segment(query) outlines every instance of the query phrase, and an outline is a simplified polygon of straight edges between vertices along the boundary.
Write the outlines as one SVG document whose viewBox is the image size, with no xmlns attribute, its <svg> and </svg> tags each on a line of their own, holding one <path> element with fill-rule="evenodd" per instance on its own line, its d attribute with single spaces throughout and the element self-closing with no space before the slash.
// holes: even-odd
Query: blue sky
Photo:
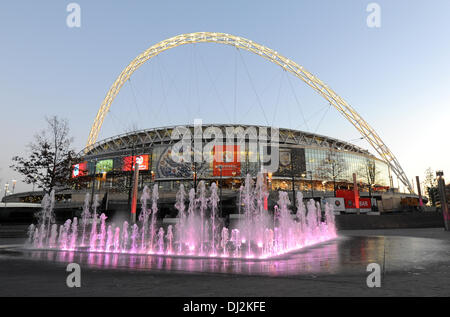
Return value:
<svg viewBox="0 0 450 317">
<path fill-rule="evenodd" d="M 24 153 L 24 147 L 43 126 L 45 115 L 58 115 L 69 119 L 77 150 L 83 148 L 96 113 L 108 89 L 120 72 L 134 57 L 155 43 L 178 34 L 200 31 L 223 32 L 242 36 L 267 46 L 300 64 L 325 82 L 352 105 L 376 130 L 398 159 L 411 180 L 416 174 L 422 177 L 427 166 L 450 173 L 448 134 L 450 89 L 450 39 L 449 1 L 375 1 L 381 6 L 381 28 L 369 28 L 366 24 L 366 7 L 371 1 L 233 1 L 76 1 L 81 7 L 81 28 L 69 28 L 66 24 L 66 7 L 71 1 L 15 1 L 0 3 L 0 136 L 0 171 L 1 185 L 19 176 L 8 169 L 12 156 Z M 360 136 L 355 129 L 301 81 L 258 57 L 229 47 L 209 44 L 199 44 L 191 47 L 181 47 L 165 52 L 136 71 L 114 102 L 99 137 L 104 138 L 121 133 L 132 126 L 147 128 L 175 123 L 191 123 L 198 116 L 208 122 L 238 122 L 266 124 L 259 108 L 264 108 L 270 123 L 280 126 L 302 129 L 352 141 Z M 357 145 L 370 149 L 365 141 L 355 141 Z M 30 187 L 19 183 L 15 190 L 25 190 Z M 299 108 L 309 120 L 304 125 Z"/>
</svg>

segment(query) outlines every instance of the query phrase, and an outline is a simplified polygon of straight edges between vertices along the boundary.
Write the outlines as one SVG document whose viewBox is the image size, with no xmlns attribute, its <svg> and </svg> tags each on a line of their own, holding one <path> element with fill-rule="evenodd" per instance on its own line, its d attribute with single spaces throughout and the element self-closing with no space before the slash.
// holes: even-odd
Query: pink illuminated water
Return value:
<svg viewBox="0 0 450 317">
<path fill-rule="evenodd" d="M 218 214 L 219 198 L 215 182 L 208 189 L 202 180 L 199 184 L 196 192 L 192 188 L 187 196 L 184 187 L 180 184 L 175 206 L 178 211 L 178 216 L 175 228 L 171 226 L 165 227 L 157 225 L 158 204 L 158 188 L 156 184 L 151 192 L 146 186 L 140 199 L 142 207 L 138 223 L 130 225 L 126 221 L 120 226 L 107 223 L 107 217 L 103 214 L 97 215 L 98 197 L 94 197 L 91 213 L 87 194 L 80 225 L 77 218 L 69 219 L 61 226 L 54 224 L 53 208 L 54 202 L 54 194 L 44 199 L 38 225 L 30 225 L 28 244 L 35 249 L 48 249 L 95 252 L 138 254 L 155 254 L 167 256 L 212 257 L 250 259 L 265 259 L 277 256 L 332 239 L 337 237 L 333 210 L 327 203 L 324 207 L 324 222 L 320 205 L 310 200 L 305 208 L 302 193 L 297 191 L 297 214 L 291 214 L 288 193 L 280 191 L 277 204 L 272 212 L 264 209 L 264 201 L 269 196 L 264 182 L 263 175 L 259 174 L 255 182 L 248 174 L 245 183 L 240 189 L 240 219 L 234 227 L 226 228 Z M 146 207 L 151 199 L 151 208 Z"/>
</svg>

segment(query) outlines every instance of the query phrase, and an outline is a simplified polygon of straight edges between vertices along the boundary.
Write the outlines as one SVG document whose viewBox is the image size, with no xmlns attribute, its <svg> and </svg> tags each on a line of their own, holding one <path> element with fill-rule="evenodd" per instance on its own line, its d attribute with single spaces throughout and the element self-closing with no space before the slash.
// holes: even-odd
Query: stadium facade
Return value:
<svg viewBox="0 0 450 317">
<path fill-rule="evenodd" d="M 197 182 L 203 179 L 206 183 L 219 182 L 222 190 L 237 191 L 246 175 L 256 176 L 257 172 L 264 172 L 265 168 L 260 156 L 261 148 L 255 156 L 250 145 L 251 141 L 258 138 L 256 131 L 262 127 L 247 125 L 203 125 L 202 136 L 211 128 L 220 129 L 224 137 L 222 145 L 212 147 L 210 153 L 202 153 L 211 155 L 212 159 L 198 163 L 181 161 L 176 163 L 171 155 L 174 145 L 181 139 L 174 136 L 174 131 L 180 127 L 175 126 L 142 130 L 111 137 L 98 142 L 80 154 L 79 162 L 73 166 L 72 178 L 76 190 L 84 190 L 119 192 L 129 190 L 134 161 L 139 163 L 139 187 L 158 183 L 160 191 L 175 192 L 182 182 L 186 188 L 191 188 Z M 270 190 L 300 190 L 305 192 L 305 196 L 328 196 L 335 194 L 335 190 L 351 190 L 354 185 L 353 174 L 355 174 L 359 190 L 368 193 L 370 185 L 373 192 L 388 191 L 392 186 L 389 166 L 365 150 L 353 144 L 333 138 L 301 131 L 286 129 L 279 129 L 278 168 L 274 171 L 266 173 L 267 184 Z M 229 130 L 245 132 L 245 143 L 240 142 L 234 136 L 230 145 Z M 194 136 L 195 125 L 184 127 Z M 211 137 L 202 137 L 203 146 L 211 141 Z M 219 152 L 224 155 L 222 162 L 216 158 Z M 253 155 L 257 160 L 248 159 Z"/>
<path fill-rule="evenodd" d="M 271 138 L 273 128 L 250 125 L 202 125 L 200 134 L 194 125 L 186 126 L 173 126 L 135 131 L 104 139 L 80 152 L 72 167 L 70 186 L 59 187 L 56 191 L 57 218 L 61 220 L 81 213 L 87 193 L 98 196 L 101 210 L 110 217 L 127 216 L 131 206 L 134 169 L 134 163 L 139 163 L 138 196 L 144 187 L 159 185 L 158 217 L 176 218 L 177 212 L 174 207 L 177 191 L 182 183 L 188 191 L 202 180 L 208 185 L 215 181 L 220 189 L 220 195 L 222 215 L 239 213 L 239 190 L 248 173 L 255 179 L 258 172 L 263 172 L 269 192 L 268 207 L 272 208 L 277 203 L 279 190 L 287 191 L 292 203 L 296 192 L 301 191 L 305 199 L 312 198 L 320 202 L 328 201 L 334 205 L 336 211 L 347 212 L 390 211 L 416 208 L 418 197 L 412 193 L 399 193 L 397 188 L 393 188 L 390 166 L 364 149 L 348 142 L 325 136 L 291 129 L 277 129 L 277 169 L 268 173 L 261 153 L 273 150 L 263 150 L 260 142 L 255 155 L 251 142 L 261 137 L 257 133 L 266 130 Z M 200 135 L 202 154 L 211 158 L 198 162 L 174 161 L 172 152 L 183 137 L 177 131 L 187 131 L 191 136 Z M 26 202 L 40 203 L 44 192 L 25 192 L 4 197 L 4 202 Z M 206 146 L 212 142 L 211 129 L 220 130 L 223 140 L 205 152 Z M 405 199 L 414 201 L 413 205 L 403 205 Z M 192 141 L 192 158 L 197 149 Z M 243 139 L 236 138 L 239 132 L 244 135 Z M 28 218 L 33 216 L 30 208 Z M 359 210 L 355 204 L 359 200 Z"/>
</svg>

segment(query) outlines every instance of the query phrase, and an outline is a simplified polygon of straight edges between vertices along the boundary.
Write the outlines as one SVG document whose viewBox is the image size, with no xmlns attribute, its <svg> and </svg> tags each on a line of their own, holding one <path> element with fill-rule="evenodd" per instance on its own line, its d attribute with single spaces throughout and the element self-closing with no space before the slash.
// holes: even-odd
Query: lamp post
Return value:
<svg viewBox="0 0 450 317">
<path fill-rule="evenodd" d="M 194 163 L 193 170 L 193 175 L 194 189 L 196 193 L 197 187 L 197 168 L 196 164 L 198 163 L 194 162 L 193 165 Z"/>
<path fill-rule="evenodd" d="M 5 201 L 4 202 L 5 204 L 5 208 L 6 206 L 6 198 L 9 186 L 9 183 L 6 183 L 4 189 L 5 187 L 4 198 Z"/>
<path fill-rule="evenodd" d="M 232 171 L 232 190 L 234 186 L 234 178 L 236 174 L 236 171 Z"/>
<path fill-rule="evenodd" d="M 12 190 L 12 194 L 14 194 L 16 182 L 18 182 L 16 180 L 12 180 L 12 185 L 13 183 Z"/>
<path fill-rule="evenodd" d="M 295 188 L 295 179 L 294 168 L 294 164 L 292 155 L 292 151 L 291 154 L 291 168 L 292 184 L 293 202 L 293 209 L 291 210 L 295 211 L 296 209 L 296 205 Z"/>
<path fill-rule="evenodd" d="M 270 171 L 267 175 L 268 179 L 268 186 L 269 190 L 272 190 L 272 175 L 273 175 Z"/>
</svg>

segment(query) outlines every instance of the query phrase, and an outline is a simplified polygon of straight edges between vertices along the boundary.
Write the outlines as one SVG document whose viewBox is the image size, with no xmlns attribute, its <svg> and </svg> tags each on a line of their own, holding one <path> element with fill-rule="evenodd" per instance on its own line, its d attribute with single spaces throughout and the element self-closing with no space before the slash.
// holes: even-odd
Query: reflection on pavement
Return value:
<svg viewBox="0 0 450 317">
<path fill-rule="evenodd" d="M 216 258 L 193 258 L 169 257 L 154 255 L 135 255 L 115 253 L 95 253 L 64 251 L 38 251 L 22 250 L 22 256 L 36 260 L 67 263 L 74 262 L 94 268 L 184 272 L 199 273 L 203 272 L 216 273 L 254 275 L 283 276 L 317 274 L 359 273 L 364 272 L 368 263 L 374 262 L 386 266 L 386 270 L 398 270 L 414 268 L 419 265 L 424 266 L 430 263 L 440 261 L 450 261 L 450 247 L 440 240 L 405 237 L 363 237 L 345 236 L 277 259 L 263 260 L 243 260 Z"/>
</svg>

